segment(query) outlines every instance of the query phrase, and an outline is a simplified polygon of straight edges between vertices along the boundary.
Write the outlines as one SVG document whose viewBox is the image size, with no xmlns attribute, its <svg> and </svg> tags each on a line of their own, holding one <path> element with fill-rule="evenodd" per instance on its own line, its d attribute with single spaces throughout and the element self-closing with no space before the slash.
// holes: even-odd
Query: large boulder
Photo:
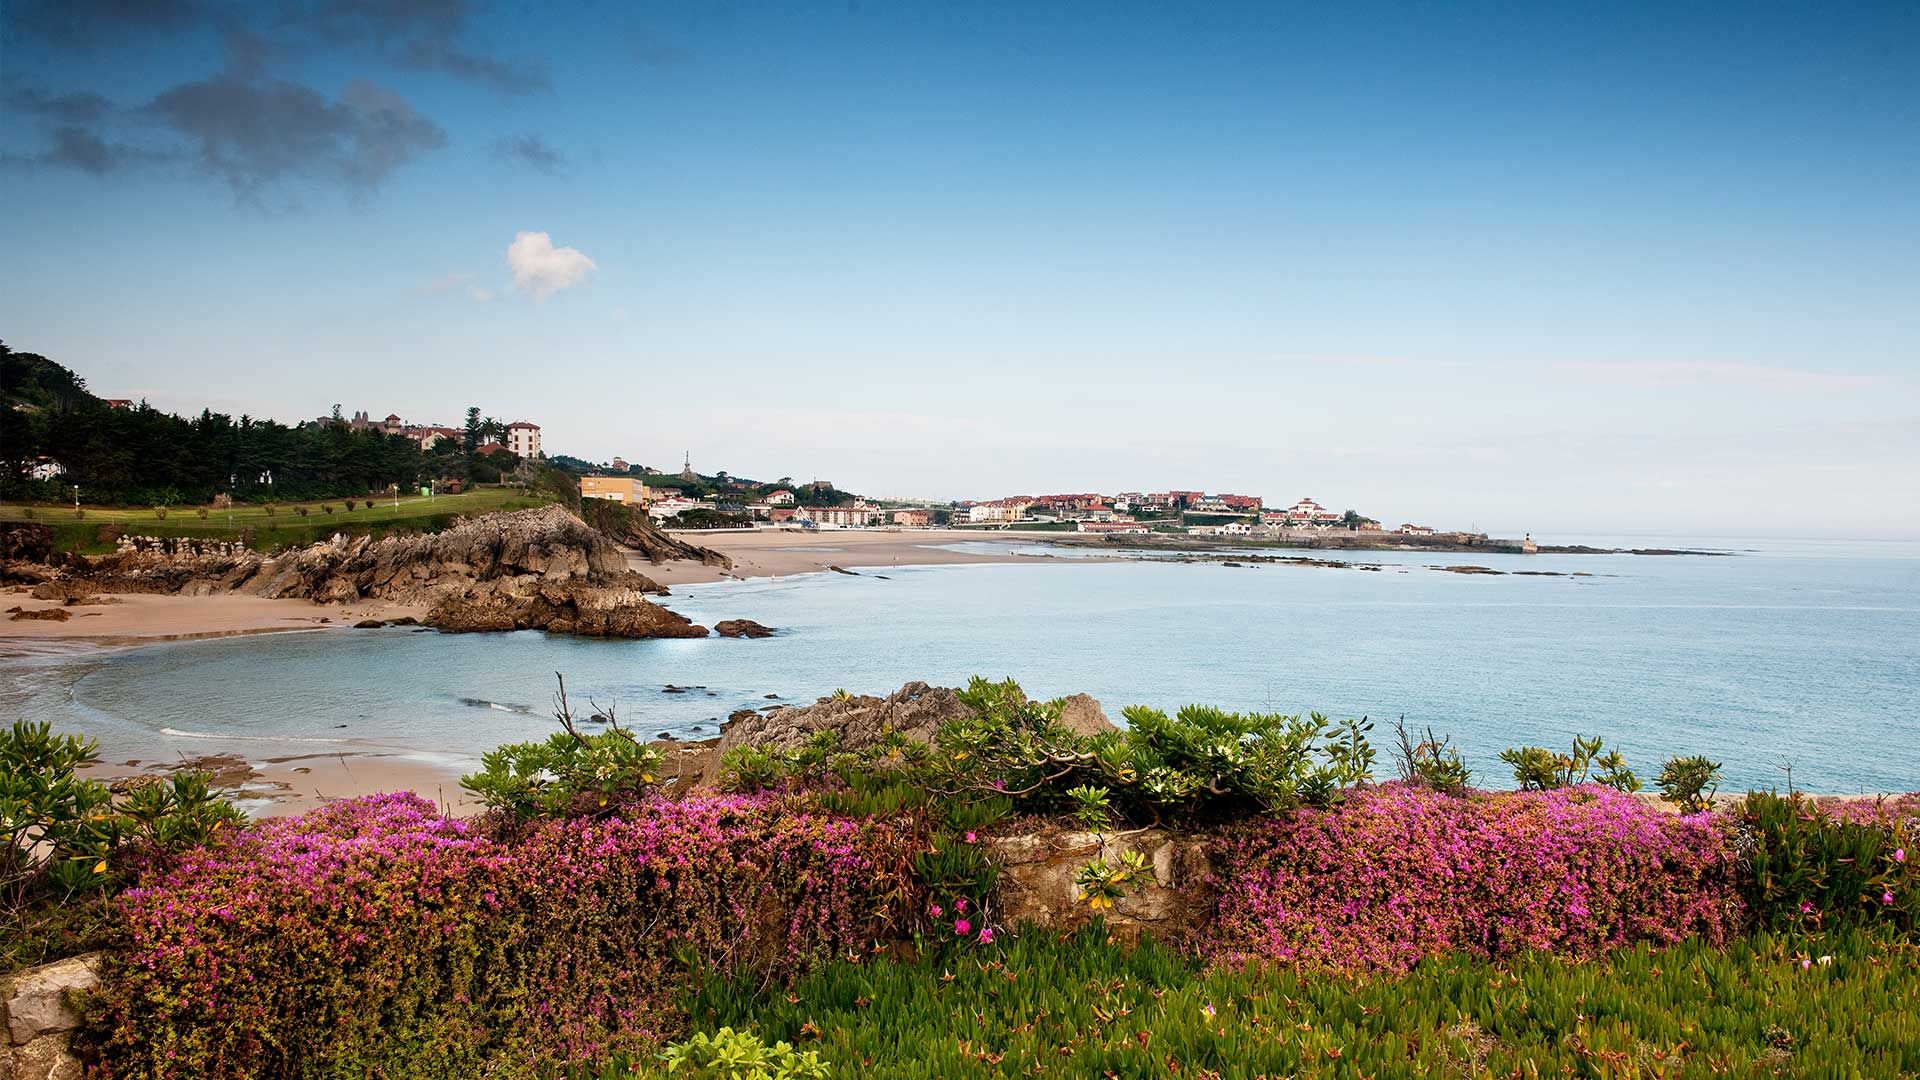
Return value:
<svg viewBox="0 0 1920 1080">
<path fill-rule="evenodd" d="M 760 639 L 774 636 L 775 630 L 753 621 L 745 619 L 731 619 L 717 622 L 714 627 L 714 631 L 717 635 L 725 637 Z"/>
<path fill-rule="evenodd" d="M 890 730 L 921 741 L 928 741 L 946 720 L 970 716 L 974 712 L 960 701 L 955 690 L 916 681 L 885 697 L 862 695 L 821 698 L 813 705 L 785 707 L 762 713 L 739 714 L 724 727 L 719 744 L 720 754 L 737 746 L 763 746 L 780 749 L 798 749 L 816 732 L 831 729 L 840 732 L 840 747 L 851 751 L 879 743 Z"/>
<path fill-rule="evenodd" d="M 1089 737 L 1118 729 L 1105 714 L 1098 700 L 1085 693 L 1077 693 L 1061 699 L 1060 722 L 1078 735 Z"/>
<path fill-rule="evenodd" d="M 554 584 L 536 583 L 530 588 L 517 580 L 495 580 L 442 596 L 423 619 L 424 624 L 450 632 L 473 632 L 536 629 L 589 636 L 632 638 L 683 638 L 707 636 L 707 629 L 674 612 L 647 601 L 640 590 L 620 586 L 602 587 L 573 582 Z"/>
</svg>

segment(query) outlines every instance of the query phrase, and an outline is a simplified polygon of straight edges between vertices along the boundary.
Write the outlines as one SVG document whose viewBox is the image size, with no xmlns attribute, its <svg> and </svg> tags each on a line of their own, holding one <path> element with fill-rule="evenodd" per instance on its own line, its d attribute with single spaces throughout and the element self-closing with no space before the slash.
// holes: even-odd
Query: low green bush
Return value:
<svg viewBox="0 0 1920 1080">
<path fill-rule="evenodd" d="M 97 745 L 88 737 L 55 733 L 47 723 L 17 722 L 0 732 L 0 973 L 98 945 L 109 924 L 101 900 L 167 855 L 207 842 L 219 830 L 242 824 L 245 816 L 212 790 L 205 774 L 187 771 L 166 779 L 154 778 L 119 797 L 103 782 L 83 778 L 79 771 L 98 762 Z"/>
<path fill-rule="evenodd" d="M 1604 741 L 1598 736 L 1588 738 L 1575 735 L 1570 753 L 1562 754 L 1543 747 L 1526 746 L 1505 750 L 1500 755 L 1501 760 L 1512 766 L 1515 778 L 1521 790 L 1547 790 L 1593 783 L 1631 793 L 1639 790 L 1643 785 L 1617 750 L 1602 752 Z"/>
<path fill-rule="evenodd" d="M 609 726 L 607 731 L 589 735 L 581 733 L 568 700 L 563 677 L 559 677 L 554 716 L 563 728 L 546 740 L 503 745 L 483 755 L 481 771 L 462 777 L 461 784 L 487 808 L 512 823 L 523 823 L 534 818 L 607 814 L 641 797 L 658 782 L 664 754 L 619 725 L 615 709 L 594 707 L 593 719 Z"/>
<path fill-rule="evenodd" d="M 1737 821 L 1740 848 L 1747 854 L 1748 872 L 1745 878 L 1748 906 L 1761 925 L 1777 929 L 1872 923 L 1888 923 L 1911 933 L 1920 929 L 1920 851 L 1910 851 L 1920 834 L 1920 797 L 1827 804 L 1798 793 L 1750 792 L 1740 806 Z"/>
<path fill-rule="evenodd" d="M 687 1080 L 827 1080 L 833 1072 L 816 1051 L 798 1051 L 784 1041 L 769 1045 L 751 1033 L 724 1027 L 714 1034 L 700 1033 L 666 1047 L 657 1066 L 620 1061 L 600 1070 L 595 1080 L 637 1080 L 662 1074 Z"/>
<path fill-rule="evenodd" d="M 1656 782 L 1662 793 L 1662 798 L 1678 807 L 1684 813 L 1698 813 L 1709 809 L 1716 791 L 1721 766 L 1702 756 L 1673 757 L 1666 762 Z"/>
<path fill-rule="evenodd" d="M 1171 716 L 1142 706 L 1125 709 L 1128 727 L 1087 737 L 1060 723 L 1061 702 L 1030 701 L 1014 681 L 992 682 L 977 678 L 959 696 L 975 713 L 947 723 L 936 733 L 926 781 L 942 794 L 989 793 L 1005 795 L 1019 811 L 1095 814 L 1097 808 L 1085 802 L 1087 791 L 1104 790 L 1107 810 L 1135 822 L 1246 815 L 1332 801 L 1342 789 L 1370 778 L 1374 758 L 1365 721 L 1233 712 L 1194 704 Z"/>
</svg>

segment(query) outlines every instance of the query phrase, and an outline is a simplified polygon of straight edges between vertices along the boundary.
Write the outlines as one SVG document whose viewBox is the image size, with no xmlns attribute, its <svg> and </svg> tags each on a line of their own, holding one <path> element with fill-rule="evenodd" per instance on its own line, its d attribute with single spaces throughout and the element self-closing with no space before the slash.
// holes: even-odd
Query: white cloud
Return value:
<svg viewBox="0 0 1920 1080">
<path fill-rule="evenodd" d="M 515 288 L 543 299 L 557 292 L 580 284 L 596 266 L 592 260 L 577 249 L 570 247 L 555 248 L 549 234 L 545 232 L 520 231 L 507 250 L 506 260 L 513 273 Z"/>
</svg>

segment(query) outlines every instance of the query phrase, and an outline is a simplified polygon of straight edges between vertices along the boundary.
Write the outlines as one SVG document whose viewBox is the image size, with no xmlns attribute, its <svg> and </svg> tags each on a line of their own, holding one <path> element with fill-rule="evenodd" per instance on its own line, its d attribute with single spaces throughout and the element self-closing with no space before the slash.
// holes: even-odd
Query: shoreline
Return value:
<svg viewBox="0 0 1920 1080">
<path fill-rule="evenodd" d="M 696 535 L 700 544 L 728 556 L 735 563 L 730 570 L 686 560 L 655 564 L 636 554 L 629 554 L 629 567 L 666 586 L 833 572 L 835 567 L 864 569 L 920 566 L 1017 563 L 1029 561 L 1033 556 L 952 551 L 948 545 L 978 541 L 1031 542 L 1053 534 L 1034 532 L 998 531 L 987 535 L 973 530 L 937 529 L 849 529 L 814 531 L 791 529 L 758 529 L 701 532 Z"/>
</svg>

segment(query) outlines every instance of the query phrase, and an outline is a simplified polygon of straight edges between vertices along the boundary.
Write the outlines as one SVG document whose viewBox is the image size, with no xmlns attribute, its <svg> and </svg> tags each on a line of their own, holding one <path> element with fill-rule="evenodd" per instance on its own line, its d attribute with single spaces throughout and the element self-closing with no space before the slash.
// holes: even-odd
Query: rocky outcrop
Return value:
<svg viewBox="0 0 1920 1080">
<path fill-rule="evenodd" d="M 679 540 L 660 530 L 646 513 L 624 505 L 599 499 L 581 499 L 582 520 L 613 541 L 637 551 L 653 563 L 686 559 L 725 569 L 732 567 L 732 558 L 713 550 Z"/>
<path fill-rule="evenodd" d="M 815 733 L 825 730 L 838 731 L 841 749 L 852 751 L 878 743 L 891 731 L 927 743 L 947 720 L 970 718 L 974 711 L 960 700 L 957 690 L 916 681 L 885 697 L 862 695 L 824 697 L 810 705 L 736 710 L 723 727 L 715 756 L 739 746 L 761 746 L 786 750 L 801 748 Z M 1116 729 L 1106 717 L 1098 701 L 1083 693 L 1062 699 L 1061 722 L 1078 734 L 1089 736 Z"/>
<path fill-rule="evenodd" d="M 53 554 L 54 540 L 52 529 L 48 525 L 32 522 L 0 522 L 0 562 L 47 563 Z"/>
<path fill-rule="evenodd" d="M 4 1018 L 6 1037 L 0 1049 L 0 1080 L 77 1080 L 84 1074 L 80 1063 L 69 1050 L 70 1033 L 80 1025 L 80 1017 L 72 1002 L 75 995 L 92 989 L 97 984 L 101 957 L 97 953 L 63 960 L 25 970 L 0 980 L 0 1018 Z"/>
<path fill-rule="evenodd" d="M 613 541 L 558 505 L 462 520 L 439 534 L 335 538 L 270 557 L 251 551 L 213 550 L 175 544 L 132 548 L 88 561 L 36 586 L 34 596 L 65 601 L 100 591 L 208 595 L 237 592 L 270 598 L 301 598 L 324 604 L 375 602 L 430 606 L 426 624 L 454 631 L 544 629 L 559 633 L 628 637 L 704 637 L 707 630 L 644 599 L 667 591 L 648 577 L 627 569 L 626 554 Z"/>
<path fill-rule="evenodd" d="M 1116 730 L 1116 726 L 1106 716 L 1098 700 L 1085 693 L 1078 693 L 1061 699 L 1060 721 L 1065 727 L 1079 735 L 1089 737 Z"/>
<path fill-rule="evenodd" d="M 972 710 L 960 701 L 955 690 L 914 681 L 885 698 L 868 695 L 820 698 L 814 705 L 783 707 L 762 713 L 738 714 L 723 730 L 719 745 L 721 754 L 737 746 L 757 745 L 783 749 L 798 749 L 816 732 L 831 729 L 840 732 L 840 747 L 850 751 L 878 743 L 890 730 L 926 742 L 945 721 L 972 715 Z"/>
<path fill-rule="evenodd" d="M 557 505 L 464 520 L 439 534 L 339 539 L 268 560 L 238 588 L 265 597 L 305 597 L 324 603 L 374 599 L 402 603 L 428 602 L 442 594 L 501 579 L 536 579 L 542 587 L 572 583 L 638 585 L 626 576 L 626 558 L 612 541 Z M 647 581 L 644 591 L 665 591 Z"/>
<path fill-rule="evenodd" d="M 714 627 L 714 633 L 724 637 L 747 638 L 760 639 L 774 636 L 775 630 L 751 620 L 740 619 L 718 621 Z"/>
<path fill-rule="evenodd" d="M 422 622 L 448 632 L 501 631 L 531 629 L 586 636 L 632 638 L 683 638 L 707 636 L 707 629 L 676 613 L 647 601 L 640 590 L 618 586 L 604 587 L 577 583 L 539 584 L 526 589 L 519 580 L 485 582 L 439 598 Z"/>
<path fill-rule="evenodd" d="M 40 620 L 66 622 L 71 618 L 71 613 L 63 608 L 54 608 L 31 610 L 16 606 L 9 609 L 11 617 L 10 621 Z"/>
</svg>

